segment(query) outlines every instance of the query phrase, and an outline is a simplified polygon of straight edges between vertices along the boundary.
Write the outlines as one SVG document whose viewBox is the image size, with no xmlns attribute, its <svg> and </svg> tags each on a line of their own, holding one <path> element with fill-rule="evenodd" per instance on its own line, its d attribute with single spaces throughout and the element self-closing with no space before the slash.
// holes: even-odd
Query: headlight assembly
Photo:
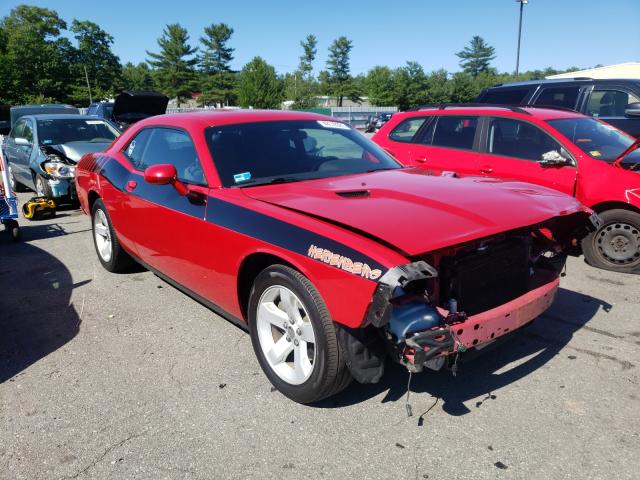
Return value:
<svg viewBox="0 0 640 480">
<path fill-rule="evenodd" d="M 65 163 L 53 161 L 49 161 L 42 164 L 43 170 L 53 177 L 57 179 L 72 178 L 75 173 L 75 166 L 72 166 Z"/>
</svg>

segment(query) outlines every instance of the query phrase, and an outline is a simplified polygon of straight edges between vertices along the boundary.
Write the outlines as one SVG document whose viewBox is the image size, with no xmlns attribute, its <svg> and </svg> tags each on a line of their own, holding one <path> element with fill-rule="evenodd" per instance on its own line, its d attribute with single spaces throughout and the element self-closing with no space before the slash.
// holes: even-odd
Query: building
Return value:
<svg viewBox="0 0 640 480">
<path fill-rule="evenodd" d="M 640 79 L 640 62 L 627 62 L 625 63 L 607 66 L 598 67 L 582 70 L 559 74 L 547 76 L 546 79 L 568 79 L 580 77 L 584 77 L 596 79 Z"/>
</svg>

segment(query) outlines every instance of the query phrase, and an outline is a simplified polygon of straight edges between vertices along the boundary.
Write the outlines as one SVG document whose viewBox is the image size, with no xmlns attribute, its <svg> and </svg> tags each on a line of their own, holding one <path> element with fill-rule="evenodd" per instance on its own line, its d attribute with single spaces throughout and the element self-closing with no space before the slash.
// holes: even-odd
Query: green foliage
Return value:
<svg viewBox="0 0 640 480">
<path fill-rule="evenodd" d="M 307 109 L 315 107 L 317 103 L 316 95 L 318 90 L 313 74 L 313 65 L 317 52 L 317 40 L 315 36 L 311 34 L 299 43 L 303 49 L 303 53 L 299 58 L 299 64 L 297 70 L 292 74 L 285 75 L 285 97 L 294 101 L 292 109 Z"/>
<path fill-rule="evenodd" d="M 141 62 L 135 65 L 129 61 L 122 69 L 121 82 L 123 90 L 154 90 L 154 85 L 153 74 L 147 63 Z"/>
<path fill-rule="evenodd" d="M 193 48 L 188 44 L 189 36 L 186 29 L 176 23 L 167 25 L 158 41 L 160 53 L 146 52 L 150 59 L 148 63 L 156 69 L 155 76 L 158 85 L 162 92 L 172 98 L 176 97 L 178 106 L 183 98 L 189 97 L 196 86 L 196 75 L 194 67 L 198 63 L 198 59 L 193 55 L 197 52 L 197 48 Z"/>
<path fill-rule="evenodd" d="M 201 101 L 204 105 L 213 104 L 229 105 L 233 101 L 236 84 L 236 75 L 231 71 L 230 63 L 233 59 L 233 49 L 227 45 L 234 31 L 231 27 L 223 23 L 211 25 L 204 30 L 205 36 L 200 38 L 202 55 L 198 58 L 201 73 L 200 80 L 200 87 L 202 92 Z"/>
<path fill-rule="evenodd" d="M 387 106 L 395 104 L 394 79 L 394 73 L 389 67 L 383 66 L 375 66 L 367 73 L 366 82 L 366 91 L 369 98 L 369 102 L 373 105 L 380 106 Z"/>
<path fill-rule="evenodd" d="M 97 24 L 89 21 L 83 21 L 73 20 L 71 29 L 78 44 L 73 69 L 73 76 L 78 80 L 72 92 L 72 102 L 78 104 L 85 105 L 89 103 L 90 95 L 85 81 L 88 77 L 93 99 L 103 99 L 115 96 L 121 89 L 121 67 L 119 59 L 110 49 L 113 42 L 113 37 L 100 28 Z"/>
<path fill-rule="evenodd" d="M 49 98 L 67 100 L 71 87 L 69 80 L 72 79 L 72 64 L 75 58 L 75 51 L 68 39 L 60 36 L 67 26 L 55 11 L 43 8 L 20 5 L 12 10 L 0 23 L 1 36 L 3 45 L 0 54 L 0 63 L 2 67 L 2 76 L 0 76 L 0 90 L 4 101 L 11 103 L 24 103 L 34 98 Z"/>
<path fill-rule="evenodd" d="M 238 77 L 238 88 L 237 93 L 240 106 L 267 109 L 274 109 L 279 107 L 283 99 L 283 88 L 282 83 L 277 77 L 274 67 L 270 65 L 260 57 L 254 57 L 249 63 L 244 66 Z"/>
<path fill-rule="evenodd" d="M 338 106 L 342 106 L 344 96 L 358 102 L 360 96 L 356 85 L 353 84 L 352 78 L 350 72 L 350 53 L 353 47 L 352 42 L 343 35 L 333 42 L 329 48 L 329 54 L 327 62 L 327 66 L 328 74 L 325 80 L 327 89 L 330 95 L 336 96 Z"/>
<path fill-rule="evenodd" d="M 495 59 L 495 49 L 487 44 L 481 36 L 474 36 L 470 42 L 470 45 L 466 47 L 461 51 L 455 54 L 461 59 L 460 64 L 464 71 L 474 77 L 483 72 L 487 72 L 490 67 L 490 62 Z"/>
</svg>

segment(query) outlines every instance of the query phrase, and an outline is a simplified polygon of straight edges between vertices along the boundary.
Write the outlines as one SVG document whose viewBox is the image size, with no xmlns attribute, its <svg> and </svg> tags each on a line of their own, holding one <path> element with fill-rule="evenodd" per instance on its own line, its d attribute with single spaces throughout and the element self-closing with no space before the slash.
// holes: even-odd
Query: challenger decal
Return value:
<svg viewBox="0 0 640 480">
<path fill-rule="evenodd" d="M 314 259 L 318 260 L 353 274 L 359 275 L 366 279 L 375 280 L 381 276 L 382 272 L 380 269 L 372 269 L 367 263 L 361 262 L 354 262 L 352 259 L 333 252 L 327 249 L 320 248 L 312 244 L 308 250 L 307 256 Z"/>
<path fill-rule="evenodd" d="M 323 251 L 322 257 L 317 260 L 366 279 L 374 281 L 379 278 L 386 269 L 382 264 L 358 251 L 326 237 L 287 222 L 213 196 L 208 197 L 205 205 L 192 204 L 187 197 L 180 196 L 172 185 L 150 185 L 143 181 L 138 174 L 132 172 L 119 162 L 107 156 L 101 156 L 93 167 L 100 175 L 118 190 L 124 191 L 128 180 L 134 179 L 138 181 L 137 188 L 128 194 L 216 225 L 282 248 L 304 256 L 309 256 L 310 247 L 320 243 L 327 248 L 317 249 Z M 360 261 L 353 261 L 354 257 Z"/>
</svg>

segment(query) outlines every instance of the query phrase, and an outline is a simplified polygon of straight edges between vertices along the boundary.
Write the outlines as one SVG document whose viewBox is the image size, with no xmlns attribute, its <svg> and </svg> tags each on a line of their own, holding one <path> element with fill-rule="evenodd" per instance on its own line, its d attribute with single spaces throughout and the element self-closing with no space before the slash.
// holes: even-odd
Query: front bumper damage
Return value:
<svg viewBox="0 0 640 480">
<path fill-rule="evenodd" d="M 478 350 L 531 322 L 551 306 L 556 296 L 567 253 L 576 254 L 576 241 L 598 225 L 598 217 L 575 217 L 571 229 L 560 229 L 557 224 L 549 223 L 468 245 L 447 250 L 429 258 L 392 268 L 380 278 L 366 314 L 363 327 L 358 329 L 338 328 L 338 338 L 347 354 L 347 364 L 354 378 L 361 383 L 376 383 L 383 374 L 385 356 L 389 356 L 413 373 L 427 368 L 438 371 L 445 366 L 454 366 L 458 355 L 472 349 Z M 568 219 L 561 226 L 569 225 Z"/>
</svg>

